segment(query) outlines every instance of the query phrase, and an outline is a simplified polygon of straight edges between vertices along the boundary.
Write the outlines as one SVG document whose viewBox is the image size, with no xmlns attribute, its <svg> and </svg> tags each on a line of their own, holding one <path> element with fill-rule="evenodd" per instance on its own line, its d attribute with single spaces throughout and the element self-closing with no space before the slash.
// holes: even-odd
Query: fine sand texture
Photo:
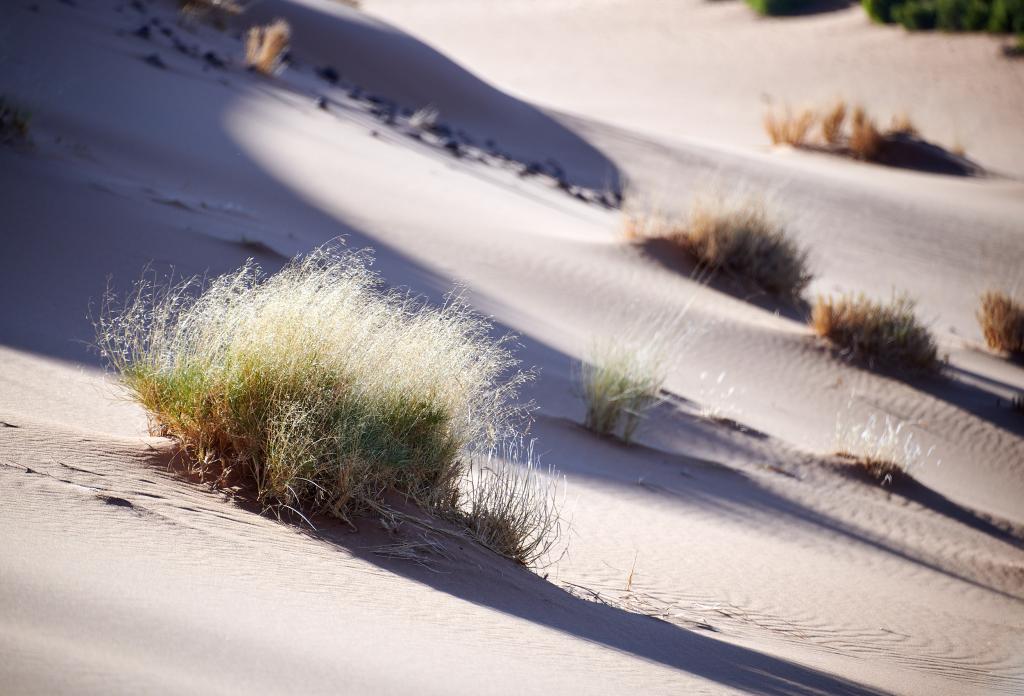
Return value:
<svg viewBox="0 0 1024 696">
<path fill-rule="evenodd" d="M 7 693 L 507 693 L 1012 694 L 1024 692 L 1024 416 L 1009 403 L 1024 391 L 1022 365 L 986 349 L 974 315 L 982 291 L 1021 286 L 1024 263 L 1024 62 L 1004 59 L 993 37 L 920 35 L 870 24 L 857 5 L 789 19 L 760 19 L 739 2 L 366 0 L 360 10 L 332 0 L 264 0 L 221 28 L 180 20 L 176 1 L 39 1 L 5 6 L 0 33 L 0 94 L 31 112 L 30 142 L 0 146 L 0 528 L 0 691 Z M 294 523 L 260 513 L 242 490 L 219 490 L 188 478 L 174 440 L 148 435 L 146 413 L 121 393 L 95 348 L 92 322 L 107 286 L 125 291 L 145 272 L 160 278 L 224 274 L 252 258 L 268 271 L 339 236 L 350 249 L 371 248 L 383 281 L 439 303 L 456 286 L 477 310 L 517 335 L 516 355 L 538 374 L 523 396 L 538 406 L 530 434 L 541 463 L 563 474 L 565 531 L 557 554 L 536 569 L 524 569 L 479 547 L 409 526 L 390 532 L 377 521 Z M 623 205 L 681 213 L 697 193 L 711 189 L 764 195 L 808 254 L 815 277 L 804 294 L 859 291 L 881 299 L 909 291 L 948 363 L 937 377 L 872 372 L 833 353 L 806 328 L 807 303 L 771 298 L 703 274 L 670 248 L 625 239 Z M 767 146 L 760 124 L 765 100 L 820 101 L 838 93 L 884 114 L 907 108 L 923 132 L 948 145 L 958 136 L 985 176 L 946 176 Z M 585 431 L 574 366 L 596 340 L 615 336 L 643 343 L 657 333 L 669 348 L 665 390 L 629 445 Z M 904 486 L 884 488 L 856 476 L 836 455 L 836 425 L 873 418 L 897 421 L 929 452 Z M 244 70 L 243 30 L 280 16 L 293 27 L 290 63 L 274 77 Z M 434 106 L 444 127 L 429 132 L 408 125 L 412 110 Z"/>
</svg>

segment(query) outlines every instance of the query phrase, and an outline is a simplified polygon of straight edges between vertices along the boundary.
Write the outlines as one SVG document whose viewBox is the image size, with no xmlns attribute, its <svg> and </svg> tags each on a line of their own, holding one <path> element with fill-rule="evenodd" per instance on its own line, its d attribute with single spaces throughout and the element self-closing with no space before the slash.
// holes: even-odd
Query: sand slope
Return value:
<svg viewBox="0 0 1024 696">
<path fill-rule="evenodd" d="M 692 142 L 587 118 L 550 113 L 501 92 L 486 81 L 498 60 L 456 64 L 437 49 L 462 54 L 457 40 L 433 48 L 392 26 L 329 1 L 268 2 L 255 11 L 295 22 L 295 64 L 273 81 L 242 71 L 234 32 L 180 28 L 166 5 L 14 8 L 4 29 L 0 90 L 32 108 L 34 147 L 0 149 L 0 194 L 5 212 L 0 287 L 7 308 L 0 323 L 0 516 L 7 534 L 0 566 L 0 678 L 20 692 L 270 692 L 923 693 L 1015 693 L 1024 685 L 1020 630 L 1024 620 L 1024 443 L 1021 420 L 1001 402 L 1024 387 L 1024 372 L 981 349 L 972 311 L 978 291 L 1024 262 L 1024 189 L 1017 180 L 937 177 L 793 153 L 766 153 L 713 141 Z M 538 576 L 452 542 L 419 565 L 377 553 L 395 540 L 367 522 L 357 534 L 328 525 L 314 536 L 173 475 L 171 442 L 145 436 L 145 416 L 101 376 L 88 315 L 109 283 L 125 289 L 148 263 L 156 274 L 223 273 L 253 255 L 268 269 L 341 234 L 355 247 L 372 246 L 385 280 L 438 299 L 460 282 L 476 306 L 522 336 L 521 359 L 541 372 L 527 394 L 540 406 L 534 432 L 543 461 L 566 473 L 569 554 Z M 628 184 L 635 193 L 677 208 L 709 181 L 769 191 L 811 253 L 819 277 L 810 290 L 913 291 L 951 356 L 950 380 L 907 383 L 858 370 L 834 358 L 809 336 L 796 309 L 697 285 L 670 259 L 645 254 L 619 238 L 620 212 L 566 194 L 552 176 L 519 176 L 523 166 L 554 158 L 579 196 Z M 643 427 L 638 446 L 626 449 L 580 430 L 582 407 L 572 390 L 572 363 L 593 338 L 678 315 L 666 329 L 677 338 L 667 401 Z M 922 485 L 894 495 L 843 476 L 829 457 L 837 412 L 853 418 L 876 412 L 903 419 L 942 459 L 917 472 Z M 458 159 L 439 140 L 410 138 L 399 109 L 429 101 L 463 131 Z M 523 81 L 516 92 L 569 108 L 576 88 L 556 72 L 548 78 L 567 99 L 559 103 Z M 441 2 L 437 7 L 485 34 L 475 8 Z M 404 22 L 423 16 L 380 0 L 370 5 Z M 579 18 L 615 17 L 615 3 L 598 3 Z M 331 86 L 313 71 L 329 63 L 345 77 Z M 798 20 L 795 26 L 853 21 L 842 14 Z M 889 28 L 864 27 L 865 36 L 893 42 Z M 221 70 L 202 59 L 207 50 L 233 63 Z M 156 17 L 149 40 L 131 33 Z M 636 21 L 655 22 L 659 14 L 646 6 Z M 488 138 L 507 156 L 486 155 Z M 736 424 L 701 417 L 710 410 Z M 165 68 L 143 61 L 155 52 Z"/>
</svg>

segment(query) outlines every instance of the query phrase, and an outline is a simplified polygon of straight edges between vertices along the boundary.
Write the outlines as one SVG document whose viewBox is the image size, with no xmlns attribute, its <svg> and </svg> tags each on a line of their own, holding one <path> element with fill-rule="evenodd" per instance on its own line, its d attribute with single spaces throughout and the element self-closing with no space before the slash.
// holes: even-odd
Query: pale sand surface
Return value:
<svg viewBox="0 0 1024 696">
<path fill-rule="evenodd" d="M 459 3 L 369 2 L 369 17 L 325 0 L 263 2 L 253 16 L 291 19 L 297 64 L 272 81 L 239 70 L 240 45 L 230 32 L 180 30 L 169 5 L 146 6 L 181 38 L 236 61 L 229 70 L 206 69 L 155 34 L 148 42 L 130 34 L 145 18 L 126 4 L 12 6 L 0 31 L 0 93 L 14 95 L 33 111 L 33 150 L 0 149 L 4 253 L 0 254 L 0 525 L 0 682 L 13 693 L 720 693 L 1017 693 L 1024 689 L 1024 427 L 1003 402 L 1024 387 L 1024 371 L 984 350 L 973 314 L 978 293 L 994 281 L 1010 285 L 1024 262 L 1024 185 L 1013 179 L 933 176 L 760 147 L 758 90 L 773 88 L 764 71 L 800 61 L 796 33 L 819 29 L 853 45 L 877 45 L 928 71 L 947 45 L 1006 79 L 1003 86 L 927 80 L 935 100 L 917 117 L 941 130 L 945 113 L 980 124 L 977 156 L 984 165 L 1010 172 L 1022 145 L 1008 110 L 1022 105 L 1019 68 L 996 59 L 991 38 L 911 37 L 869 25 L 853 10 L 776 23 L 751 19 L 740 4 L 679 4 L 669 24 L 664 3 L 559 2 Z M 273 520 L 169 472 L 170 441 L 147 437 L 145 413 L 121 397 L 85 344 L 93 337 L 89 318 L 108 283 L 124 290 L 148 264 L 157 273 L 220 273 L 254 256 L 268 269 L 341 234 L 352 247 L 373 247 L 383 279 L 438 300 L 458 282 L 477 308 L 521 335 L 520 359 L 541 371 L 526 395 L 540 406 L 533 432 L 542 461 L 566 473 L 568 555 L 534 575 L 468 546 L 423 566 L 373 553 L 388 538 L 370 522 L 357 534 L 327 524 L 317 536 Z M 907 289 L 918 297 L 950 359 L 949 380 L 904 382 L 850 367 L 817 345 L 792 308 L 707 287 L 621 241 L 621 215 L 504 168 L 456 158 L 383 125 L 366 104 L 316 78 L 311 68 L 328 63 L 367 90 L 415 108 L 429 102 L 479 140 L 492 137 L 520 161 L 559 159 L 573 183 L 598 188 L 627 180 L 636 195 L 678 209 L 702 186 L 734 186 L 769 193 L 811 255 L 818 277 L 808 291 Z M 638 445 L 628 449 L 585 432 L 571 366 L 592 339 L 677 315 L 692 301 L 688 314 L 666 328 L 676 337 L 668 399 L 641 428 Z M 841 475 L 829 464 L 837 415 L 887 414 L 905 421 L 936 456 L 916 473 L 922 486 L 895 495 Z M 743 80 L 720 75 L 722 98 L 700 90 L 696 75 L 730 67 L 702 51 L 707 68 L 675 83 L 672 68 L 699 55 L 653 43 L 652 35 L 704 23 L 732 48 L 769 52 Z M 619 27 L 625 45 L 621 104 L 587 82 L 606 61 L 594 25 Z M 786 79 L 793 98 L 823 90 L 821 74 L 809 66 Z M 901 95 L 909 77 L 860 74 L 861 89 Z M 516 58 L 512 32 L 558 47 L 544 71 L 542 50 Z M 815 62 L 846 66 L 851 48 L 838 43 Z M 553 115 L 494 89 L 493 84 L 576 116 Z M 372 17 L 378 11 L 433 43 L 434 49 Z M 720 115 L 746 104 L 751 127 Z M 692 92 L 674 125 L 675 90 Z M 702 417 L 710 409 L 744 428 Z M 158 51 L 166 70 L 140 60 Z M 326 114 L 314 104 L 321 93 L 332 101 Z"/>
</svg>

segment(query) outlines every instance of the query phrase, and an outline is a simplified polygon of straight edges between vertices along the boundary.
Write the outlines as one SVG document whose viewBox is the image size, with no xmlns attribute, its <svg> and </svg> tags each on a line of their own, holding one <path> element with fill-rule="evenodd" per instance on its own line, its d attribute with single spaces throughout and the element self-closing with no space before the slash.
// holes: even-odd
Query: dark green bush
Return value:
<svg viewBox="0 0 1024 696">
<path fill-rule="evenodd" d="M 910 1 L 892 8 L 891 13 L 892 21 L 898 23 L 911 30 L 927 30 L 934 29 L 937 24 L 937 15 L 934 3 L 929 0 L 910 0 Z"/>
<path fill-rule="evenodd" d="M 812 2 L 809 0 L 746 0 L 749 5 L 760 14 L 767 15 L 788 15 L 797 14 L 804 10 Z"/>
<path fill-rule="evenodd" d="M 1019 33 L 1024 31 L 1024 0 L 861 0 L 865 10 L 875 21 L 900 24 L 910 30 L 924 30 L 937 29 L 945 31 L 986 31 L 999 33 L 1010 32 Z"/>
</svg>

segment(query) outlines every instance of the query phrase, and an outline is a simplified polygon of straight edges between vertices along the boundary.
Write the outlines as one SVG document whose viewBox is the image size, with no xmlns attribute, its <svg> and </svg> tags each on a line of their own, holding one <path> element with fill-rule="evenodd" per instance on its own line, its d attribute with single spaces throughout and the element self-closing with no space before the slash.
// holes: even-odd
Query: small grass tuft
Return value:
<svg viewBox="0 0 1024 696">
<path fill-rule="evenodd" d="M 531 472 L 499 467 L 495 452 L 513 452 L 526 411 L 513 403 L 519 386 L 526 380 L 508 349 L 508 339 L 491 339 L 489 323 L 476 317 L 458 297 L 435 309 L 400 292 L 383 290 L 366 256 L 327 246 L 292 262 L 270 277 L 251 263 L 200 288 L 197 280 L 161 289 L 143 281 L 123 304 L 109 298 L 97 326 L 99 347 L 130 393 L 149 413 L 153 433 L 175 437 L 189 456 L 193 473 L 220 483 L 252 483 L 258 501 L 270 510 L 328 514 L 347 521 L 353 514 L 380 511 L 385 494 L 396 491 L 428 511 L 461 523 L 491 548 L 522 563 L 531 563 L 550 546 L 555 514 Z M 468 482 L 477 461 L 487 461 L 493 474 L 471 487 Z"/>
<path fill-rule="evenodd" d="M 641 346 L 609 340 L 595 343 L 588 352 L 578 369 L 577 381 L 586 407 L 585 427 L 601 435 L 617 435 L 627 444 L 631 441 L 644 414 L 658 402 L 661 389 L 665 380 L 665 357 L 655 342 Z"/>
<path fill-rule="evenodd" d="M 996 291 L 989 291 L 982 295 L 977 317 L 983 332 L 987 345 L 994 350 L 1011 354 L 1024 354 L 1024 306 L 1005 293 Z"/>
<path fill-rule="evenodd" d="M 30 124 L 30 115 L 7 101 L 4 97 L 0 96 L 0 144 L 11 144 L 28 140 Z"/>
<path fill-rule="evenodd" d="M 799 147 L 805 145 L 809 133 L 815 121 L 815 113 L 809 109 L 803 109 L 794 113 L 787 107 L 781 112 L 769 111 L 764 115 L 763 124 L 766 132 L 774 145 L 786 144 L 795 147 Z"/>
<path fill-rule="evenodd" d="M 909 115 L 904 111 L 892 117 L 887 135 L 901 135 L 915 137 L 919 137 L 919 132 Z"/>
<path fill-rule="evenodd" d="M 283 58 L 287 50 L 291 36 L 291 27 L 284 19 L 278 19 L 266 26 L 254 26 L 249 29 L 246 38 L 246 64 L 250 67 L 264 75 L 273 75 L 281 68 Z"/>
<path fill-rule="evenodd" d="M 823 113 L 821 117 L 821 132 L 823 140 L 828 144 L 833 146 L 837 146 L 841 143 L 842 137 L 843 126 L 847 113 L 847 103 L 843 100 L 837 100 L 834 104 Z"/>
<path fill-rule="evenodd" d="M 912 470 L 930 458 L 935 447 L 926 450 L 913 438 L 913 433 L 905 430 L 906 423 L 894 421 L 887 415 L 881 423 L 875 415 L 871 415 L 867 421 L 843 425 L 841 418 L 837 418 L 836 429 L 837 455 L 850 461 L 866 476 L 884 486 L 890 486 L 911 475 Z"/>
<path fill-rule="evenodd" d="M 419 131 L 432 131 L 436 128 L 440 115 L 440 111 L 435 107 L 430 104 L 415 111 L 409 119 L 409 126 Z"/>
<path fill-rule="evenodd" d="M 696 198 L 692 204 L 686 230 L 678 235 L 678 242 L 702 264 L 709 268 L 723 271 L 755 285 L 766 292 L 778 295 L 798 296 L 813 277 L 807 266 L 807 252 L 799 247 L 788 235 L 781 224 L 769 212 L 765 200 L 757 197 L 736 197 L 730 198 L 714 195 L 703 195 Z"/>
<path fill-rule="evenodd" d="M 874 121 L 869 117 L 864 109 L 858 106 L 853 111 L 850 122 L 850 134 L 848 140 L 848 146 L 852 154 L 859 159 L 869 161 L 876 160 L 883 146 L 884 138 L 882 134 L 877 128 Z"/>
<path fill-rule="evenodd" d="M 815 332 L 840 348 L 855 360 L 865 363 L 870 367 L 876 366 L 908 370 L 914 372 L 932 372 L 938 370 L 940 363 L 936 342 L 929 329 L 917 319 L 914 301 L 905 295 L 896 296 L 887 304 L 872 300 L 863 295 L 847 295 L 836 298 L 819 296 L 812 310 L 810 325 Z"/>
</svg>

